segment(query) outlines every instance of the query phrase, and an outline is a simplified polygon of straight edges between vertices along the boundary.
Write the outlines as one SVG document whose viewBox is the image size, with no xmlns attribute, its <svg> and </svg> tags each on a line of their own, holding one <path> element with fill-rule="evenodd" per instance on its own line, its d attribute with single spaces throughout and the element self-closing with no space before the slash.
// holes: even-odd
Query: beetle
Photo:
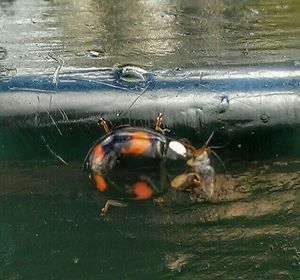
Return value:
<svg viewBox="0 0 300 280">
<path fill-rule="evenodd" d="M 88 172 L 91 179 L 95 184 L 97 189 L 109 198 L 102 209 L 102 213 L 106 213 L 110 205 L 119 206 L 126 206 L 129 201 L 147 200 L 160 197 L 171 189 L 180 191 L 192 188 L 196 193 L 203 190 L 207 197 L 212 197 L 214 190 L 215 172 L 210 163 L 210 155 L 211 151 L 208 144 L 213 135 L 213 132 L 202 148 L 196 148 L 185 140 L 178 140 L 164 136 L 167 129 L 162 129 L 162 122 L 163 114 L 159 113 L 156 119 L 155 128 L 151 129 L 124 125 L 111 130 L 104 118 L 100 118 L 99 123 L 103 128 L 106 134 L 95 142 L 88 152 L 83 164 L 84 169 Z M 184 172 L 178 175 L 178 169 L 183 169 Z"/>
</svg>

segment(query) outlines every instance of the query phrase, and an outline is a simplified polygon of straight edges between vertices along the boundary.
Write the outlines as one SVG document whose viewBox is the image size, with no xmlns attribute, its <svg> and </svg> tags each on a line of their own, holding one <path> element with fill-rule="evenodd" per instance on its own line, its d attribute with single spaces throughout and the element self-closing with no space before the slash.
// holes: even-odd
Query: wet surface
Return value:
<svg viewBox="0 0 300 280">
<path fill-rule="evenodd" d="M 116 1 L 112 2 L 102 1 L 40 1 L 38 6 L 34 0 L 16 1 L 1 1 L 0 12 L 1 39 L 0 47 L 7 49 L 6 63 L 17 68 L 19 73 L 39 73 L 53 70 L 55 61 L 49 57 L 49 53 L 54 53 L 63 59 L 67 68 L 103 67 L 126 63 L 135 63 L 139 65 L 149 65 L 154 69 L 200 67 L 204 65 L 222 65 L 284 62 L 289 61 L 299 62 L 300 21 L 298 15 L 300 7 L 298 2 L 292 0 L 282 3 L 276 0 L 260 1 L 200 1 Z"/>
<path fill-rule="evenodd" d="M 1 186 L 1 239 L 6 241 L 1 243 L 1 275 L 3 279 L 13 277 L 17 279 L 30 278 L 60 279 L 66 277 L 78 279 L 92 278 L 96 275 L 112 278 L 139 279 L 142 275 L 146 278 L 150 277 L 174 279 L 197 279 L 204 276 L 212 280 L 219 276 L 230 279 L 238 276 L 242 279 L 248 279 L 252 277 L 282 279 L 288 278 L 297 279 L 299 272 L 299 202 L 299 162 L 251 162 L 247 168 L 243 167 L 235 174 L 226 177 L 218 175 L 218 186 L 223 188 L 212 202 L 191 202 L 187 198 L 169 195 L 164 206 L 153 203 L 133 204 L 126 208 L 113 208 L 104 218 L 99 212 L 104 200 L 93 188 L 85 175 L 78 172 L 79 163 L 71 163 L 66 167 L 54 165 L 37 166 L 25 162 L 23 167 L 7 162 L 2 166 L 1 179 L 5 184 Z"/>
<path fill-rule="evenodd" d="M 48 113 L 46 126 L 39 126 L 38 119 L 28 117 L 14 118 L 8 115 L 0 121 L 0 279 L 177 279 L 298 279 L 300 275 L 299 197 L 300 193 L 299 130 L 297 120 L 297 110 L 291 111 L 286 110 L 284 116 L 289 127 L 269 130 L 253 130 L 248 134 L 216 133 L 211 145 L 223 147 L 215 150 L 224 163 L 228 174 L 214 156 L 212 163 L 216 170 L 216 191 L 210 200 L 191 200 L 189 193 L 169 193 L 165 195 L 163 206 L 153 202 L 133 203 L 127 208 L 114 208 L 104 217 L 99 213 L 106 199 L 99 194 L 80 167 L 89 148 L 101 133 L 93 119 L 88 124 L 79 120 L 59 123 Z M 243 87 L 237 77 L 243 75 L 248 91 L 255 79 L 262 89 L 272 83 L 281 92 L 293 92 L 295 108 L 298 103 L 297 91 L 299 87 L 297 70 L 300 66 L 300 4 L 296 1 L 195 1 L 78 1 L 61 1 L 5 0 L 0 2 L 0 81 L 6 85 L 13 76 L 16 80 L 41 74 L 49 74 L 51 87 L 59 87 L 59 72 L 71 73 L 106 67 L 115 68 L 129 63 L 150 71 L 154 70 L 168 77 L 168 72 L 188 79 L 186 68 L 193 74 L 199 69 L 213 69 L 210 87 L 231 92 Z M 207 136 L 191 129 L 192 125 L 189 118 L 186 125 L 173 126 L 169 136 L 177 138 L 188 138 L 197 146 L 203 144 Z M 128 68 L 119 72 L 119 80 L 125 83 L 142 82 L 148 79 Z M 219 97 L 217 107 L 213 109 L 220 117 L 230 113 L 232 100 L 226 95 Z M 264 125 L 272 124 L 273 118 L 269 111 L 256 109 L 248 105 L 248 115 L 254 111 L 258 122 Z M 233 66 L 224 80 L 236 77 L 236 83 L 214 83 L 221 67 L 223 74 L 227 66 Z M 297 73 L 293 77 L 285 71 L 272 71 L 276 63 L 292 66 Z M 250 71 L 247 65 L 258 65 L 269 71 Z M 59 118 L 66 119 L 65 110 L 59 110 Z M 152 128 L 153 122 L 136 123 Z M 143 102 L 139 99 L 132 105 L 133 109 Z M 166 122 L 172 124 L 173 119 L 166 114 Z M 206 113 L 199 116 L 207 122 Z M 129 108 L 135 98 L 125 104 Z M 25 122 L 37 125 L 26 127 Z"/>
</svg>

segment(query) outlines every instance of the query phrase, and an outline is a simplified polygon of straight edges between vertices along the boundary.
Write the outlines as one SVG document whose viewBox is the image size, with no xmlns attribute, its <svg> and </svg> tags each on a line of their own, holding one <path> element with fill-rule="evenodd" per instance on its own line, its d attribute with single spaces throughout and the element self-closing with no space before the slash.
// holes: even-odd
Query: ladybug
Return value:
<svg viewBox="0 0 300 280">
<path fill-rule="evenodd" d="M 102 117 L 98 123 L 105 129 L 106 134 L 95 143 L 88 152 L 83 164 L 84 169 L 89 172 L 90 178 L 95 184 L 98 190 L 103 193 L 109 198 L 102 209 L 102 213 L 106 213 L 110 205 L 117 206 L 125 206 L 131 201 L 147 200 L 160 197 L 171 189 L 180 190 L 185 190 L 189 188 L 193 188 L 197 191 L 202 190 L 209 197 L 213 196 L 214 186 L 214 176 L 215 172 L 210 163 L 210 150 L 208 144 L 213 135 L 210 136 L 205 145 L 198 149 L 194 147 L 185 140 L 176 140 L 165 136 L 166 129 L 162 129 L 162 113 L 159 113 L 156 119 L 155 129 L 149 129 L 124 125 L 110 130 L 105 120 Z M 178 175 L 178 169 L 185 171 Z"/>
</svg>

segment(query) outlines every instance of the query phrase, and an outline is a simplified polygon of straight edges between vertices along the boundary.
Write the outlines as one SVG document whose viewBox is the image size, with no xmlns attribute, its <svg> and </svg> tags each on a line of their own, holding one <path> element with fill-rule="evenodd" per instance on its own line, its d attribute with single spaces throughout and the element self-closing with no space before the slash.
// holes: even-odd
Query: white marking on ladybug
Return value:
<svg viewBox="0 0 300 280">
<path fill-rule="evenodd" d="M 169 144 L 169 148 L 176 153 L 182 156 L 186 156 L 187 151 L 183 144 L 179 143 L 181 142 L 175 141 L 171 141 Z"/>
</svg>

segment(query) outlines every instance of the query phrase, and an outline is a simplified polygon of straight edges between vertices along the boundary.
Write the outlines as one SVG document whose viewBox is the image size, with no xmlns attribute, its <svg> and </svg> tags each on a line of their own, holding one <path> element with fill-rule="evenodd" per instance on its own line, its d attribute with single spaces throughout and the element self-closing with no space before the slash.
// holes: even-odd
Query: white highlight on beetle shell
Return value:
<svg viewBox="0 0 300 280">
<path fill-rule="evenodd" d="M 187 151 L 183 144 L 179 143 L 181 142 L 175 141 L 171 141 L 169 144 L 169 148 L 176 153 L 183 156 L 186 156 Z"/>
<path fill-rule="evenodd" d="M 103 140 L 101 144 L 102 145 L 106 145 L 112 141 L 113 139 L 113 137 L 111 136 L 109 136 Z"/>
</svg>

